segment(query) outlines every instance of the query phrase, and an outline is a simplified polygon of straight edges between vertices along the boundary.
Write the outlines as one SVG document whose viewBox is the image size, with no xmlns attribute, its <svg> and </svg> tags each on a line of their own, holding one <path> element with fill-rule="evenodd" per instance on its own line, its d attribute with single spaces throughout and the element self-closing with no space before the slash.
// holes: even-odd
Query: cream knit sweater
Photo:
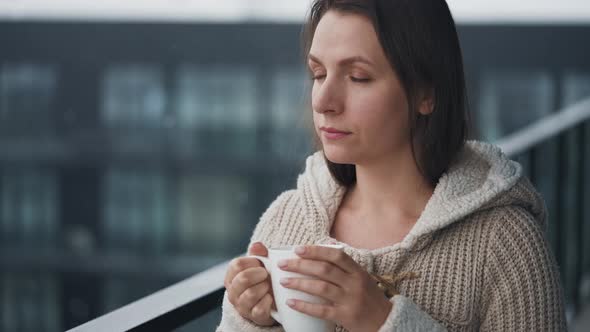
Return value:
<svg viewBox="0 0 590 332">
<path fill-rule="evenodd" d="M 543 201 L 522 173 L 521 166 L 505 157 L 498 148 L 488 144 L 473 141 L 467 143 L 459 158 L 441 178 L 418 221 L 402 241 L 391 246 L 373 250 L 359 249 L 337 241 L 352 258 L 370 273 L 398 276 L 405 272 L 417 273 L 417 278 L 408 278 L 397 283 L 400 295 L 392 297 L 393 308 L 379 332 L 400 331 L 566 331 L 562 293 L 555 261 L 544 237 L 546 218 Z M 261 241 L 268 246 L 330 243 L 335 241 L 330 235 L 331 224 L 346 189 L 334 181 L 326 166 L 321 151 L 307 158 L 305 172 L 298 178 L 297 189 L 283 192 L 262 215 L 250 242 Z M 225 295 L 219 332 L 252 331 L 283 331 L 282 327 L 259 327 L 240 316 Z M 345 331 L 339 325 L 335 331 Z"/>
</svg>

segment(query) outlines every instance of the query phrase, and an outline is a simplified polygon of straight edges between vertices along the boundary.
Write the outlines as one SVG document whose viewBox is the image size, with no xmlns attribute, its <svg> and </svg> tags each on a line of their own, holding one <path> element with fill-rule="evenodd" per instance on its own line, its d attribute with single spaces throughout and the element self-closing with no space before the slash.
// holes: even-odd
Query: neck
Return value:
<svg viewBox="0 0 590 332">
<path fill-rule="evenodd" d="M 400 153 L 356 165 L 356 184 L 351 188 L 349 197 L 352 207 L 369 220 L 389 223 L 393 220 L 402 223 L 415 223 L 422 212 L 433 192 L 433 188 L 419 171 L 409 146 Z"/>
</svg>

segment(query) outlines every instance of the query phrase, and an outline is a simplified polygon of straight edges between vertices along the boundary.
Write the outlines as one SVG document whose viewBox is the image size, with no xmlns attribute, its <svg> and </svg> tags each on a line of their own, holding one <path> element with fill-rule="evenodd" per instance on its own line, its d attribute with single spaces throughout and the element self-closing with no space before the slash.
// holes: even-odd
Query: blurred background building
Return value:
<svg viewBox="0 0 590 332">
<path fill-rule="evenodd" d="M 299 42 L 302 24 L 309 1 L 230 0 L 218 1 L 178 0 L 109 1 L 69 0 L 3 0 L 0 7 L 0 331 L 61 331 L 75 326 L 244 252 L 258 218 L 276 195 L 293 185 L 307 155 L 313 150 L 306 118 L 308 81 Z M 458 23 L 463 50 L 475 136 L 493 142 L 590 94 L 590 4 L 586 1 L 448 1 Z M 568 239 L 575 236 L 574 215 L 553 213 L 562 194 L 568 202 L 585 193 L 556 192 L 558 145 L 549 142 L 532 158 L 522 158 L 525 167 L 536 162 L 535 182 L 544 195 L 551 215 L 548 237 L 559 261 L 571 319 L 573 299 L 587 305 L 590 301 L 590 244 L 574 247 Z M 211 330 L 220 317 L 219 309 L 199 320 L 201 330 Z M 578 269 L 586 273 L 579 288 L 574 281 Z M 590 238 L 590 227 L 585 223 L 583 236 Z M 587 203 L 583 215 L 590 216 Z"/>
</svg>

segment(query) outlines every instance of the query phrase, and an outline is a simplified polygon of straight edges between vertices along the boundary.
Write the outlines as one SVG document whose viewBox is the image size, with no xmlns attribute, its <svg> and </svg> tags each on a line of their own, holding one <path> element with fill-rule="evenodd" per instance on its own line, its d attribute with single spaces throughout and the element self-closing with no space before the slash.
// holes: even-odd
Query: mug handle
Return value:
<svg viewBox="0 0 590 332">
<path fill-rule="evenodd" d="M 271 262 L 270 261 L 267 257 L 254 255 L 248 255 L 248 257 L 256 258 L 262 262 L 266 270 L 270 273 L 271 266 Z M 280 317 L 279 313 L 275 310 L 271 310 L 270 314 L 273 319 L 275 319 L 278 323 L 282 324 L 282 320 Z"/>
</svg>

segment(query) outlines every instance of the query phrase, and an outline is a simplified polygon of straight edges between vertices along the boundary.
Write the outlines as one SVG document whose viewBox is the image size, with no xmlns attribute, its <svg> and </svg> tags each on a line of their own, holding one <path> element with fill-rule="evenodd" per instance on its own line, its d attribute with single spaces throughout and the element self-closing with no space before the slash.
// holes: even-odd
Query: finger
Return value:
<svg viewBox="0 0 590 332">
<path fill-rule="evenodd" d="M 232 260 L 229 265 L 226 274 L 224 281 L 224 286 L 228 289 L 230 285 L 238 273 L 242 272 L 249 268 L 254 268 L 263 266 L 261 262 L 256 258 L 244 257 L 240 257 Z"/>
<path fill-rule="evenodd" d="M 344 271 L 348 273 L 352 273 L 358 270 L 358 264 L 348 255 L 341 249 L 334 248 L 330 247 L 320 246 L 315 246 L 311 245 L 309 246 L 301 246 L 296 248 L 296 253 L 302 258 L 324 261 L 329 262 L 339 267 Z"/>
<path fill-rule="evenodd" d="M 293 309 L 311 316 L 319 318 L 325 320 L 336 321 L 336 310 L 333 306 L 326 304 L 319 304 L 311 303 L 299 300 L 291 299 L 287 301 L 287 305 Z"/>
<path fill-rule="evenodd" d="M 262 298 L 252 309 L 251 313 L 251 317 L 255 320 L 260 321 L 268 319 L 270 316 L 270 312 L 272 309 L 273 300 L 271 296 L 267 292 Z"/>
<path fill-rule="evenodd" d="M 238 298 L 237 302 L 239 306 L 250 312 L 255 305 L 267 294 L 269 293 L 270 283 L 266 282 L 262 282 L 255 285 L 245 290 Z"/>
<path fill-rule="evenodd" d="M 331 283 L 321 280 L 312 279 L 294 278 L 284 278 L 279 281 L 284 287 L 297 290 L 313 295 L 318 296 L 329 301 L 333 303 L 340 302 L 344 294 L 343 289 Z"/>
<path fill-rule="evenodd" d="M 263 281 L 268 278 L 268 272 L 264 268 L 260 267 L 256 267 L 247 269 L 237 274 L 230 284 L 230 286 L 228 289 L 228 294 L 230 302 L 235 305 L 240 295 L 247 289 Z"/>
<path fill-rule="evenodd" d="M 267 249 L 262 242 L 254 242 L 250 247 L 247 254 L 261 256 L 267 257 L 268 255 L 268 251 Z"/>
<path fill-rule="evenodd" d="M 279 262 L 280 269 L 309 276 L 312 276 L 322 280 L 327 281 L 339 286 L 343 285 L 349 277 L 348 273 L 344 271 L 339 267 L 331 263 L 323 261 L 299 258 L 297 259 L 293 259 L 283 260 Z"/>
</svg>

